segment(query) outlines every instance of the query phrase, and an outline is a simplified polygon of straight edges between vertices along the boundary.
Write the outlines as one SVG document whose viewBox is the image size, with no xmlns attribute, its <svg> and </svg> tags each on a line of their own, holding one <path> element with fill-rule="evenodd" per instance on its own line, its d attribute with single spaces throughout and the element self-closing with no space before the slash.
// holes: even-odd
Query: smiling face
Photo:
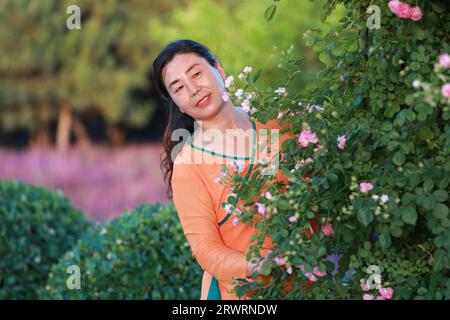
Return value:
<svg viewBox="0 0 450 320">
<path fill-rule="evenodd" d="M 171 61 L 163 68 L 162 73 L 163 82 L 170 96 L 181 111 L 189 115 L 196 120 L 205 120 L 217 114 L 225 104 L 221 96 L 225 92 L 224 81 L 226 77 L 224 70 L 218 61 L 216 61 L 216 69 L 212 66 L 203 58 L 194 53 L 184 53 L 175 55 Z"/>
</svg>

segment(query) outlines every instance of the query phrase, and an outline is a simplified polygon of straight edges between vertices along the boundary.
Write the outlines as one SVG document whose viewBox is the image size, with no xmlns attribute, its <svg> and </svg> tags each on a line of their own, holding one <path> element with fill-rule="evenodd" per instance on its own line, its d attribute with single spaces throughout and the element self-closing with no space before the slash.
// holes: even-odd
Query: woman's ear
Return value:
<svg viewBox="0 0 450 320">
<path fill-rule="evenodd" d="M 219 72 L 223 80 L 225 81 L 227 77 L 225 72 L 218 58 L 216 58 L 215 64 L 216 68 Z"/>
</svg>

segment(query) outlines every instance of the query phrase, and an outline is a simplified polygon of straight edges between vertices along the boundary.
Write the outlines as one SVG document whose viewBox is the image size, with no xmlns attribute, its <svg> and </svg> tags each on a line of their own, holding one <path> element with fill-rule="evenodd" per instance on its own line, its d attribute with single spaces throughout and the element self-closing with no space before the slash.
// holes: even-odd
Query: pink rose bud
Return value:
<svg viewBox="0 0 450 320">
<path fill-rule="evenodd" d="M 339 135 L 337 139 L 338 143 L 338 148 L 342 150 L 345 149 L 346 143 L 346 136 L 344 135 L 340 136 Z"/>
<path fill-rule="evenodd" d="M 370 183 L 366 182 L 362 182 L 361 184 L 360 182 L 360 191 L 365 193 L 366 192 L 367 192 L 373 189 L 373 185 Z"/>
<path fill-rule="evenodd" d="M 410 12 L 411 16 L 410 15 L 411 20 L 416 21 L 417 21 L 421 20 L 423 15 L 421 10 L 420 8 L 416 6 L 417 7 L 412 8 Z"/>
<path fill-rule="evenodd" d="M 333 231 L 332 226 L 331 224 L 326 224 L 321 226 L 321 231 L 327 236 L 331 236 L 333 235 Z"/>
<path fill-rule="evenodd" d="M 450 55 L 446 53 L 439 55 L 439 64 L 443 67 L 445 68 L 449 68 L 450 66 Z"/>
<path fill-rule="evenodd" d="M 450 97 L 450 83 L 445 83 L 447 84 L 444 84 L 441 90 L 443 96 L 446 97 Z"/>
</svg>

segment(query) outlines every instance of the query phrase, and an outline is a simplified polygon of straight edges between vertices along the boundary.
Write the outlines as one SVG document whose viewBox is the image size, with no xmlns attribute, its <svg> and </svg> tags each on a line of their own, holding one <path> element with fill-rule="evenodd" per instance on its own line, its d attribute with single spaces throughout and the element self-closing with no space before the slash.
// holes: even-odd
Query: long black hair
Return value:
<svg viewBox="0 0 450 320">
<path fill-rule="evenodd" d="M 168 122 L 163 137 L 163 144 L 164 150 L 161 159 L 161 169 L 163 173 L 164 180 L 168 186 L 167 195 L 169 199 L 172 199 L 172 186 L 171 182 L 174 164 L 171 154 L 176 142 L 171 139 L 173 131 L 177 129 L 187 129 L 191 134 L 194 130 L 195 120 L 190 116 L 180 111 L 177 105 L 174 103 L 169 94 L 162 78 L 162 69 L 173 59 L 176 54 L 189 53 L 193 53 L 205 59 L 211 66 L 216 67 L 215 62 L 218 60 L 207 47 L 195 41 L 186 39 L 171 41 L 166 47 L 162 49 L 156 58 L 153 63 L 153 79 L 156 90 L 161 95 L 163 99 L 168 101 L 168 110 L 169 108 Z"/>
</svg>

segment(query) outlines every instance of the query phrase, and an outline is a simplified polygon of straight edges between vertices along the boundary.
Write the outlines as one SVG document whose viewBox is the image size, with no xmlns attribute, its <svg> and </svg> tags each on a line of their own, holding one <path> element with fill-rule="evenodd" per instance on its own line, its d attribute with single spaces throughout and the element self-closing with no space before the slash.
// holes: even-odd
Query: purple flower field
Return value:
<svg viewBox="0 0 450 320">
<path fill-rule="evenodd" d="M 161 145 L 135 145 L 118 148 L 110 148 L 102 146 L 95 146 L 88 148 L 73 148 L 65 152 L 59 152 L 54 149 L 31 149 L 24 151 L 16 151 L 5 149 L 0 149 L 0 179 L 5 180 L 17 179 L 29 183 L 46 187 L 55 191 L 59 189 L 69 198 L 74 206 L 82 210 L 89 219 L 96 222 L 104 222 L 118 216 L 125 210 L 132 210 L 142 203 L 167 203 L 166 189 L 160 168 L 160 155 L 163 150 Z"/>
</svg>

